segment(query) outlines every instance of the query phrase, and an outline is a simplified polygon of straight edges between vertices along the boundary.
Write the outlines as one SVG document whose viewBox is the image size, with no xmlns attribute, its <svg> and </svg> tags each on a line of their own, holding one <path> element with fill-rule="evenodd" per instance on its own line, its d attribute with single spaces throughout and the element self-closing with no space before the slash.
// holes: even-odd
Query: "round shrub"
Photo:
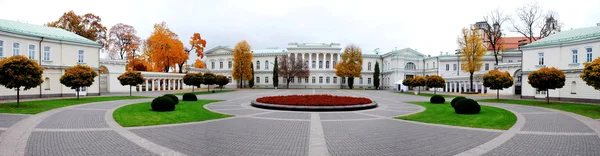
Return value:
<svg viewBox="0 0 600 156">
<path fill-rule="evenodd" d="M 443 96 L 439 95 L 433 95 L 430 99 L 430 103 L 437 104 L 441 104 L 445 103 L 445 98 Z"/>
<path fill-rule="evenodd" d="M 166 94 L 163 96 L 171 98 L 173 100 L 174 104 L 178 104 L 179 102 L 179 101 L 178 97 L 172 94 Z"/>
<path fill-rule="evenodd" d="M 475 100 L 471 99 L 462 99 L 457 102 L 455 107 L 454 108 L 456 113 L 459 114 L 476 114 L 480 112 L 481 108 L 480 106 Z"/>
<path fill-rule="evenodd" d="M 196 101 L 198 100 L 196 95 L 192 93 L 185 93 L 182 98 L 183 101 Z"/>
<path fill-rule="evenodd" d="M 155 98 L 152 102 L 151 105 L 153 111 L 172 111 L 175 109 L 175 105 L 174 101 L 170 98 L 165 96 Z"/>
<path fill-rule="evenodd" d="M 451 106 L 454 107 L 455 107 L 455 106 L 457 102 L 458 101 L 462 99 L 466 99 L 466 97 L 460 96 L 456 97 L 451 101 Z"/>
</svg>

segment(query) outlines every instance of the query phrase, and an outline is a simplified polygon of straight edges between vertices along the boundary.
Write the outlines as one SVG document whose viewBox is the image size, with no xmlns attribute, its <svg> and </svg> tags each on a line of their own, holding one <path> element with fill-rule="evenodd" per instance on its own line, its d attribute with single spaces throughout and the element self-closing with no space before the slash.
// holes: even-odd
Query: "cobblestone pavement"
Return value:
<svg viewBox="0 0 600 156">
<path fill-rule="evenodd" d="M 56 109 L 33 115 L 0 114 L 0 155 L 212 155 L 361 155 L 546 155 L 600 155 L 600 121 L 570 113 L 543 108 L 505 104 L 483 103 L 509 110 L 519 117 L 517 122 L 510 130 L 493 130 L 439 125 L 393 119 L 393 117 L 417 113 L 424 110 L 423 107 L 405 103 L 411 101 L 429 101 L 426 97 L 398 94 L 387 91 L 316 89 L 276 90 L 256 89 L 206 95 L 198 95 L 200 99 L 226 100 L 204 106 L 212 111 L 234 115 L 229 118 L 200 122 L 166 125 L 125 128 L 118 125 L 111 116 L 114 110 L 124 105 L 148 101 L 152 99 L 139 99 L 92 103 Z M 368 110 L 340 112 L 302 112 L 269 110 L 256 108 L 249 105 L 250 101 L 258 97 L 269 95 L 290 95 L 293 94 L 329 94 L 368 97 L 379 103 L 379 107 Z"/>
</svg>

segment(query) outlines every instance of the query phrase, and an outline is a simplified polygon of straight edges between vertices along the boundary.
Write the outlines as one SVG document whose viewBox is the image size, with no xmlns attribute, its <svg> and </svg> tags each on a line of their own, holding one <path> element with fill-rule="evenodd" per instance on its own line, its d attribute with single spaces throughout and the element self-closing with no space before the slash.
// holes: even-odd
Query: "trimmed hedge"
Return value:
<svg viewBox="0 0 600 156">
<path fill-rule="evenodd" d="M 198 100 L 196 95 L 192 93 L 185 93 L 182 98 L 183 101 L 196 101 Z"/>
<path fill-rule="evenodd" d="M 462 99 L 458 101 L 457 101 L 456 105 L 454 108 L 456 113 L 459 114 L 476 114 L 480 112 L 481 110 L 479 103 L 472 99 Z"/>
<path fill-rule="evenodd" d="M 170 98 L 165 96 L 155 98 L 152 102 L 151 105 L 153 111 L 172 111 L 175 109 L 175 105 L 174 101 Z"/>
<path fill-rule="evenodd" d="M 466 97 L 460 96 L 456 97 L 451 101 L 451 106 L 454 107 L 455 107 L 455 106 L 457 102 L 458 101 L 462 99 L 466 99 Z"/>
<path fill-rule="evenodd" d="M 163 96 L 171 98 L 174 102 L 175 105 L 179 103 L 179 101 L 178 97 L 172 94 L 166 94 Z"/>
<path fill-rule="evenodd" d="M 430 99 L 430 103 L 437 104 L 441 104 L 445 103 L 445 98 L 443 96 L 439 95 L 433 95 Z"/>
</svg>

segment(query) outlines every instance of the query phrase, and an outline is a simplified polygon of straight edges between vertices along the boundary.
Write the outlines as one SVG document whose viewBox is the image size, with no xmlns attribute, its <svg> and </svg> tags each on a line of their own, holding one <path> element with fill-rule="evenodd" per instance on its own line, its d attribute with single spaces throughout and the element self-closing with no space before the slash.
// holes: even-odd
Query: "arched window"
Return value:
<svg viewBox="0 0 600 156">
<path fill-rule="evenodd" d="M 331 62 L 327 61 L 326 60 L 326 65 L 325 63 L 326 69 L 329 69 L 329 63 Z"/>
<path fill-rule="evenodd" d="M 414 63 L 410 62 L 406 64 L 405 69 L 408 70 L 416 70 L 416 67 Z"/>
<path fill-rule="evenodd" d="M 368 62 L 368 69 L 370 72 L 371 68 L 371 62 Z"/>
<path fill-rule="evenodd" d="M 256 66 L 255 64 L 256 68 L 256 69 L 260 69 L 260 61 L 256 61 Z"/>
<path fill-rule="evenodd" d="M 576 88 L 577 90 L 576 86 L 576 83 L 577 82 L 573 81 L 571 83 L 571 94 L 576 94 Z"/>
<path fill-rule="evenodd" d="M 50 90 L 50 80 L 47 76 L 44 80 L 44 90 Z"/>
<path fill-rule="evenodd" d="M 267 59 L 265 62 L 265 69 L 269 69 L 269 61 Z"/>
</svg>

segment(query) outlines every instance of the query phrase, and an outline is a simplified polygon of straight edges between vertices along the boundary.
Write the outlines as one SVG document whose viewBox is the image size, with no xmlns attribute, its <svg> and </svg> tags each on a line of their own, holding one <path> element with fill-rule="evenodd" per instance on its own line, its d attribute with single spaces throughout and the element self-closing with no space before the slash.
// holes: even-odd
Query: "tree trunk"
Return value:
<svg viewBox="0 0 600 156">
<path fill-rule="evenodd" d="M 420 94 L 420 92 L 421 86 L 418 86 L 418 93 L 416 94 Z"/>
<path fill-rule="evenodd" d="M 495 47 L 494 49 L 494 53 L 495 61 L 495 65 L 498 65 L 498 56 L 497 55 L 498 53 Z"/>
<path fill-rule="evenodd" d="M 472 92 L 473 84 L 473 72 L 470 72 L 470 85 L 469 92 Z"/>
<path fill-rule="evenodd" d="M 499 101 L 499 90 L 497 90 L 497 101 Z"/>
<path fill-rule="evenodd" d="M 76 91 L 77 96 L 77 100 L 79 100 L 79 90 Z"/>
<path fill-rule="evenodd" d="M 132 86 L 130 84 L 130 96 L 132 96 Z"/>
<path fill-rule="evenodd" d="M 435 87 L 434 89 L 434 95 L 436 95 L 436 91 L 437 91 Z"/>
<path fill-rule="evenodd" d="M 20 92 L 20 88 L 21 87 L 17 88 L 17 107 L 19 107 L 20 101 L 20 96 L 19 98 Z"/>
<path fill-rule="evenodd" d="M 289 87 L 290 79 L 287 79 L 286 88 L 289 89 Z"/>
<path fill-rule="evenodd" d="M 209 93 L 210 91 L 210 85 L 207 85 L 207 89 Z"/>
<path fill-rule="evenodd" d="M 194 93 L 194 86 L 192 86 L 192 93 Z"/>
<path fill-rule="evenodd" d="M 546 90 L 546 94 L 547 94 L 546 98 L 547 100 L 547 104 L 549 104 L 549 93 L 547 88 Z"/>
</svg>

